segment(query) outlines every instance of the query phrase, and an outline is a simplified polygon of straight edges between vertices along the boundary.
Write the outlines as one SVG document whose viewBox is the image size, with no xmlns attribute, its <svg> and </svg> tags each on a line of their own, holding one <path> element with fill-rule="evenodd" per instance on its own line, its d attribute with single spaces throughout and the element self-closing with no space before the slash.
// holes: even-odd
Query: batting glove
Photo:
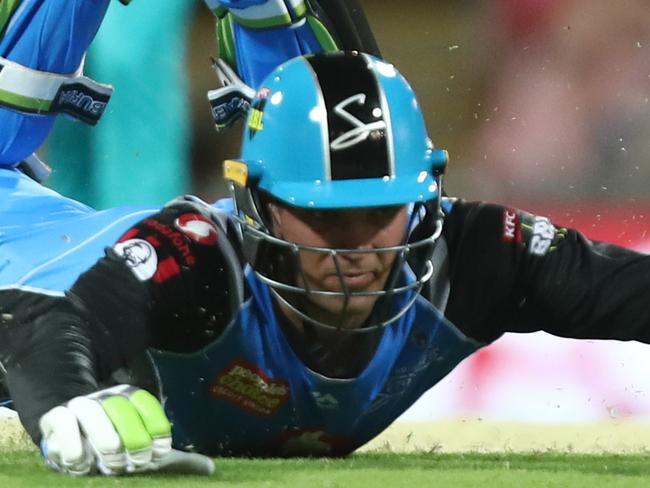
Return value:
<svg viewBox="0 0 650 488">
<path fill-rule="evenodd" d="M 222 85 L 222 87 L 209 91 L 207 95 L 211 107 L 211 111 L 217 131 L 231 126 L 238 120 L 246 116 L 250 108 L 251 102 L 255 94 L 255 90 L 243 82 L 232 69 L 221 59 L 213 60 L 213 66 Z"/>
<path fill-rule="evenodd" d="M 150 471 L 159 471 L 192 474 L 211 475 L 215 469 L 213 461 L 205 456 L 172 449 L 171 425 L 159 401 L 147 391 L 128 385 L 119 385 L 84 396 L 76 397 L 64 405 L 55 407 L 41 417 L 39 424 L 42 435 L 41 449 L 47 464 L 56 471 L 72 475 L 84 475 L 97 472 L 107 475 L 118 475 Z"/>
</svg>

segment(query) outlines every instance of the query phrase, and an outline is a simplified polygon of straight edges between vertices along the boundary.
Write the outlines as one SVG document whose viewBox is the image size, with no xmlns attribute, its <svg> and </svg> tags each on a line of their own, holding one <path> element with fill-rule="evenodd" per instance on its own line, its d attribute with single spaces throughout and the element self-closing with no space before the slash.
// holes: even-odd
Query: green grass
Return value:
<svg viewBox="0 0 650 488">
<path fill-rule="evenodd" d="M 71 478 L 49 471 L 34 450 L 4 448 L 0 453 L 0 487 L 14 488 L 47 486 L 57 488 L 86 486 L 93 487 L 181 487 L 284 488 L 339 488 L 362 487 L 380 488 L 405 487 L 549 487 L 646 487 L 650 485 L 650 455 L 585 455 L 556 453 L 450 454 L 422 453 L 414 454 L 379 453 L 360 453 L 341 460 L 308 459 L 276 460 L 217 459 L 217 473 L 210 478 L 152 474 L 118 478 L 91 477 Z"/>
</svg>

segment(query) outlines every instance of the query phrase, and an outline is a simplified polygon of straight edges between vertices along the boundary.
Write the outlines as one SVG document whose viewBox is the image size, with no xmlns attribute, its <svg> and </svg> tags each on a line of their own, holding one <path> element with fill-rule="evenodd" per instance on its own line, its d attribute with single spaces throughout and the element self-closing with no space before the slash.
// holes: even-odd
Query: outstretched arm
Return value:
<svg viewBox="0 0 650 488">
<path fill-rule="evenodd" d="M 650 272 L 650 257 L 614 245 L 589 241 L 575 229 L 555 227 L 548 218 L 499 205 L 458 201 L 446 219 L 444 234 L 450 250 L 450 278 L 451 290 L 446 315 L 463 333 L 483 342 L 492 342 L 506 332 L 527 332 L 544 331 L 558 336 L 570 338 L 632 340 L 650 343 L 650 317 L 647 312 L 650 290 L 647 283 Z"/>
<path fill-rule="evenodd" d="M 157 399 L 135 387 L 113 387 L 116 381 L 140 385 L 157 393 L 157 385 L 148 383 L 132 366 L 140 362 L 147 347 L 183 353 L 193 352 L 214 340 L 229 322 L 243 295 L 241 274 L 235 249 L 230 245 L 222 215 L 197 200 L 179 199 L 129 229 L 107 255 L 79 277 L 66 296 L 48 296 L 26 290 L 0 290 L 0 362 L 6 371 L 10 395 L 26 429 L 42 450 L 48 464 L 61 472 L 83 474 L 96 470 L 110 475 L 145 470 L 167 470 L 209 474 L 212 464 L 203 457 L 171 451 L 171 431 Z M 125 368 L 130 369 L 129 380 L 119 379 L 112 373 Z"/>
</svg>

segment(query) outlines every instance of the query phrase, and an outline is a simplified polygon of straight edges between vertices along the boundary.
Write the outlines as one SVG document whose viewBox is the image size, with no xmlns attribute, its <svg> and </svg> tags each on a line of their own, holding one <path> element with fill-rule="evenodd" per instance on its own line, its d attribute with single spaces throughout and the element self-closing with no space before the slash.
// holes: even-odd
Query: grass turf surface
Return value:
<svg viewBox="0 0 650 488">
<path fill-rule="evenodd" d="M 0 487 L 22 488 L 43 486 L 60 488 L 81 486 L 102 487 L 124 486 L 129 487 L 159 486 L 164 487 L 217 487 L 340 488 L 360 487 L 385 488 L 400 487 L 451 486 L 455 488 L 483 486 L 490 487 L 647 487 L 650 483 L 650 454 L 621 455 L 586 455 L 557 453 L 501 454 L 377 453 L 363 452 L 341 460 L 316 459 L 268 460 L 217 459 L 217 473 L 211 477 L 189 477 L 151 474 L 116 478 L 93 477 L 71 478 L 52 472 L 45 467 L 37 452 L 19 447 L 14 449 L 4 447 L 0 453 Z"/>
</svg>

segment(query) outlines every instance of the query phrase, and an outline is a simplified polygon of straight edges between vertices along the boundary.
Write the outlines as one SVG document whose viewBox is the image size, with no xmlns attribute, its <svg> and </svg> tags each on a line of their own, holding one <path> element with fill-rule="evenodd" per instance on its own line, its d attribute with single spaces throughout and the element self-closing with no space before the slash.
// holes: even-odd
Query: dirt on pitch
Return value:
<svg viewBox="0 0 650 488">
<path fill-rule="evenodd" d="M 566 452 L 593 454 L 612 453 L 636 454 L 650 451 L 650 425 L 624 419 L 590 424 L 561 424 L 557 425 L 486 421 L 479 419 L 460 419 L 448 421 L 424 422 L 397 422 L 360 450 L 364 451 L 397 452 L 438 452 L 442 453 L 465 452 Z M 0 418 L 0 448 L 32 447 L 31 441 L 23 430 L 17 418 Z"/>
<path fill-rule="evenodd" d="M 26 434 L 17 418 L 10 418 L 0 417 L 0 450 L 9 448 L 14 449 L 21 448 L 30 449 L 33 445 L 27 434 Z"/>
</svg>

